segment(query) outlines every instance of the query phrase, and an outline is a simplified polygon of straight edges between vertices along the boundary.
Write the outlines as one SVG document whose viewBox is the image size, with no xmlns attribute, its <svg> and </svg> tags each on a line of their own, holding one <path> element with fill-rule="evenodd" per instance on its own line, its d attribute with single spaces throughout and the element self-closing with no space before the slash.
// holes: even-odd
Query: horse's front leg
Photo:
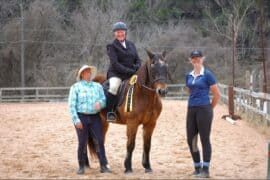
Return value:
<svg viewBox="0 0 270 180">
<path fill-rule="evenodd" d="M 128 122 L 127 127 L 127 153 L 124 164 L 125 168 L 125 173 L 132 173 L 132 154 L 135 147 L 136 133 L 137 135 L 138 124 L 129 124 Z"/>
<path fill-rule="evenodd" d="M 146 174 L 147 173 L 151 173 L 152 171 L 151 165 L 150 162 L 150 154 L 151 144 L 151 140 L 154 128 L 156 123 L 154 122 L 152 122 L 143 126 L 143 132 L 144 146 L 142 164 L 145 169 Z"/>
</svg>

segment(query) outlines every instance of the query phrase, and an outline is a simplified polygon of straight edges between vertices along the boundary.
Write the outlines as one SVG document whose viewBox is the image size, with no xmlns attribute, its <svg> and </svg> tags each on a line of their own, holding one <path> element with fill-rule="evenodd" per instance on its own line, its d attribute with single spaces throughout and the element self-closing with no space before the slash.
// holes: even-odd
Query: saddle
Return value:
<svg viewBox="0 0 270 180">
<path fill-rule="evenodd" d="M 125 112 L 131 112 L 132 110 L 133 104 L 133 100 L 134 86 L 137 81 L 137 75 L 133 75 L 129 80 L 124 80 L 119 87 L 118 90 L 116 97 L 116 101 L 118 101 L 114 104 L 116 104 L 114 108 L 117 109 L 117 107 L 121 106 L 125 98 L 126 95 L 127 99 L 126 97 L 125 108 Z M 107 80 L 102 84 L 104 91 L 106 97 L 107 97 L 109 92 L 108 93 L 109 87 L 109 80 Z"/>
<path fill-rule="evenodd" d="M 118 89 L 117 96 L 116 94 L 117 100 L 116 107 L 118 107 L 122 105 L 123 101 L 124 100 L 128 85 L 128 80 L 124 80 L 121 84 Z M 102 84 L 104 91 L 106 97 L 107 97 L 109 92 L 108 93 L 109 87 L 109 80 L 107 80 Z"/>
</svg>

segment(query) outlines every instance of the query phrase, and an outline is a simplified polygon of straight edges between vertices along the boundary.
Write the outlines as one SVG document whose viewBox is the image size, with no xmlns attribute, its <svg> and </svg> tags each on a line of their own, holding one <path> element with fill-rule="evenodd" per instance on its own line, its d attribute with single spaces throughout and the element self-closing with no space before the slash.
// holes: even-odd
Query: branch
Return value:
<svg viewBox="0 0 270 180">
<path fill-rule="evenodd" d="M 212 16 L 210 11 L 212 10 L 209 10 L 209 14 L 207 10 L 206 14 L 209 18 L 210 20 L 213 24 L 215 28 L 218 33 L 222 34 L 222 33 L 218 26 L 215 22 L 215 20 Z"/>
<path fill-rule="evenodd" d="M 246 8 L 243 13 L 239 21 L 238 22 L 237 27 L 239 28 L 242 23 L 243 19 L 244 19 L 246 14 L 247 14 L 247 12 L 254 2 L 255 1 L 250 1 L 250 2 L 246 7 Z"/>
<path fill-rule="evenodd" d="M 216 34 L 224 37 L 231 41 L 232 40 L 231 36 L 229 36 L 226 34 L 221 32 L 217 32 L 209 29 L 205 27 L 203 27 L 205 30 Z"/>
</svg>

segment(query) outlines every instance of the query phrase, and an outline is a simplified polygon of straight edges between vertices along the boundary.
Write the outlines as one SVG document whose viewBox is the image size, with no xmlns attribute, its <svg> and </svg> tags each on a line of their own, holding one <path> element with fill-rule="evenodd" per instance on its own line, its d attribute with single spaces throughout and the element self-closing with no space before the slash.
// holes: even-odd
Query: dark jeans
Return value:
<svg viewBox="0 0 270 180">
<path fill-rule="evenodd" d="M 85 161 L 87 157 L 87 151 L 88 137 L 90 136 L 93 138 L 96 148 L 97 153 L 99 160 L 101 166 L 106 165 L 107 165 L 107 160 L 105 152 L 105 148 L 103 143 L 102 132 L 102 126 L 101 119 L 99 114 L 87 115 L 83 115 L 85 114 L 78 113 L 79 119 L 80 119 L 82 124 L 83 124 L 83 129 L 81 129 L 75 128 L 77 133 L 78 139 L 78 158 L 79 164 L 81 163 L 85 163 Z"/>
<path fill-rule="evenodd" d="M 206 105 L 208 106 L 189 107 L 188 109 L 186 125 L 187 135 L 187 139 L 190 150 L 194 163 L 196 164 L 200 163 L 200 154 L 197 145 L 198 134 L 200 135 L 201 143 L 202 143 L 203 155 L 203 160 L 206 164 L 210 163 L 211 157 L 211 153 L 212 149 L 211 148 L 210 137 L 211 127 L 213 116 L 213 111 L 211 105 Z"/>
</svg>

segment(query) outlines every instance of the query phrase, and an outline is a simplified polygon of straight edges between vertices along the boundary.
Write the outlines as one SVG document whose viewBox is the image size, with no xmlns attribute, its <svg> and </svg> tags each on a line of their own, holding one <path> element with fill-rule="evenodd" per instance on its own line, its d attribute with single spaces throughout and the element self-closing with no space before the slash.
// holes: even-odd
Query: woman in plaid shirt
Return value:
<svg viewBox="0 0 270 180">
<path fill-rule="evenodd" d="M 107 172 L 111 172 L 107 166 L 108 164 L 105 152 L 105 150 L 102 138 L 102 128 L 101 119 L 99 113 L 106 104 L 106 100 L 102 86 L 98 83 L 92 81 L 96 74 L 96 68 L 92 66 L 84 65 L 80 69 L 77 75 L 77 82 L 71 86 L 68 100 L 70 113 L 71 113 L 72 120 L 75 127 L 78 138 L 78 157 L 79 169 L 76 174 L 84 174 L 84 170 L 85 164 L 87 164 L 86 160 L 88 160 L 87 155 L 87 145 L 89 132 L 94 140 L 94 141 L 98 143 L 98 147 L 97 152 L 100 164 L 100 172 L 103 173 Z"/>
</svg>

